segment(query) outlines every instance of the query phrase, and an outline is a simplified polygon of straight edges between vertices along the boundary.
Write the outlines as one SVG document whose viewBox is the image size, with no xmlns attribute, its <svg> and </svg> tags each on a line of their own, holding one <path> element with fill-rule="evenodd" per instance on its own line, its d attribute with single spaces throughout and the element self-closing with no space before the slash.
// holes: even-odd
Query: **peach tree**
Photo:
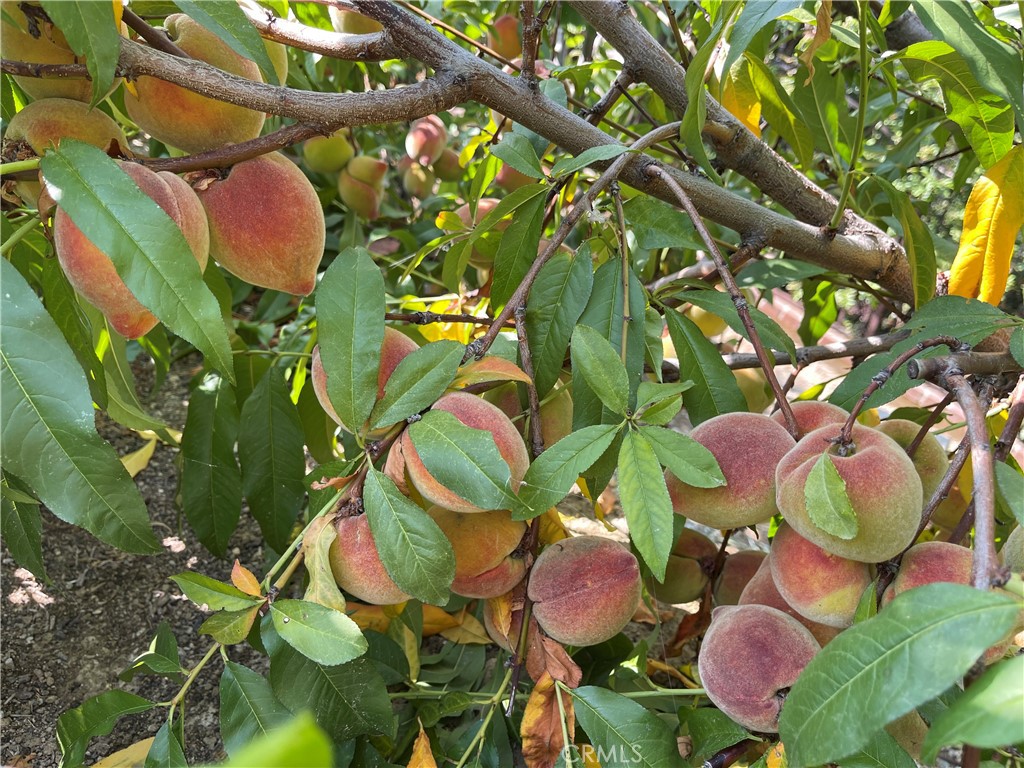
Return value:
<svg viewBox="0 0 1024 768">
<path fill-rule="evenodd" d="M 94 412 L 179 453 L 179 503 L 192 536 L 222 557 L 245 511 L 263 535 L 263 561 L 234 564 L 229 583 L 192 570 L 171 577 L 205 616 L 208 653 L 186 661 L 165 625 L 125 674 L 163 675 L 181 685 L 169 701 L 155 702 L 114 687 L 67 710 L 56 727 L 65 767 L 82 765 L 89 742 L 134 712 L 165 710 L 145 765 L 185 766 L 188 692 L 197 675 L 220 675 L 220 731 L 229 765 L 913 766 L 943 757 L 964 766 L 1021 765 L 1023 659 L 1014 635 L 1022 629 L 1024 481 L 1013 450 L 1024 416 L 1021 268 L 1011 261 L 1024 219 L 1023 80 L 1020 3 L 774 1 L 674 3 L 579 0 L 509 3 L 241 0 L 3 2 L 2 531 L 9 553 L 45 580 L 42 509 L 129 553 L 160 552 L 145 505 L 124 464 L 94 428 Z M 156 389 L 181 357 L 195 361 L 184 430 L 155 417 L 138 395 L 131 361 L 151 367 Z M 563 502 L 572 494 L 600 521 L 614 505 L 627 536 L 580 535 Z M 269 658 L 255 669 L 237 661 L 242 644 Z M 827 335 L 844 318 L 853 338 Z M 745 530 L 755 550 L 729 546 Z"/>
</svg>

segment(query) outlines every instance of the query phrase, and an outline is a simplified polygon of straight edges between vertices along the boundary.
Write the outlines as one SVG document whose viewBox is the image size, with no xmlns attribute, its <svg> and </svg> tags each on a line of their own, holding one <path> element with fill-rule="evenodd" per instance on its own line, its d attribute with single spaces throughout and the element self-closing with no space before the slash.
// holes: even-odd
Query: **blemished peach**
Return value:
<svg viewBox="0 0 1024 768">
<path fill-rule="evenodd" d="M 342 130 L 327 136 L 315 136 L 303 142 L 303 157 L 306 167 L 311 171 L 318 173 L 332 173 L 341 171 L 353 158 L 354 150 L 348 138 L 348 130 Z"/>
<path fill-rule="evenodd" d="M 382 24 L 357 12 L 330 6 L 328 10 L 332 25 L 337 32 L 352 34 L 371 34 L 383 30 Z"/>
<path fill-rule="evenodd" d="M 842 627 L 852 626 L 857 607 L 863 593 L 873 582 L 868 564 L 836 556 L 800 536 L 788 524 L 782 524 L 772 542 L 773 557 L 769 560 L 775 586 L 786 602 L 806 618 L 829 626 Z"/>
<path fill-rule="evenodd" d="M 449 182 L 462 180 L 464 170 L 460 164 L 458 152 L 450 148 L 445 148 L 441 155 L 431 166 L 439 180 Z"/>
<path fill-rule="evenodd" d="M 923 493 L 923 502 L 927 502 L 936 490 L 949 467 L 949 461 L 945 450 L 935 435 L 928 432 L 914 453 L 912 460 L 921 480 Z M 880 423 L 876 429 L 890 437 L 905 450 L 910 446 L 920 430 L 920 425 L 908 420 L 898 419 L 889 419 Z"/>
<path fill-rule="evenodd" d="M 376 605 L 390 605 L 400 603 L 410 599 L 393 581 L 382 564 L 366 516 L 339 517 L 336 523 L 337 536 L 330 546 L 329 559 L 335 581 L 343 590 L 359 600 Z"/>
<path fill-rule="evenodd" d="M 917 543 L 903 555 L 897 575 L 884 593 L 882 603 L 886 605 L 899 595 L 913 588 L 933 583 L 944 582 L 969 585 L 971 581 L 972 561 L 973 557 L 970 549 L 950 542 L 934 541 Z"/>
<path fill-rule="evenodd" d="M 0 17 L 0 34 L 3 40 L 3 57 L 9 59 L 39 64 L 80 64 L 85 62 L 73 52 L 64 35 L 55 25 L 44 20 L 30 22 L 21 7 L 21 3 L 8 0 L 3 2 Z M 14 80 L 24 92 L 34 100 L 53 98 L 64 98 L 89 103 L 92 95 L 92 83 L 89 79 L 73 78 L 38 78 L 14 76 Z M 33 27 L 38 34 L 30 32 Z"/>
<path fill-rule="evenodd" d="M 317 270 L 324 252 L 326 233 L 323 210 L 315 189 L 300 169 L 284 155 L 274 152 L 238 163 L 222 179 L 218 173 L 194 184 L 210 223 L 211 256 L 231 273 L 251 284 L 296 295 L 307 295 L 315 288 Z"/>
<path fill-rule="evenodd" d="M 1020 573 L 1024 572 L 1024 526 L 1018 525 L 1007 537 L 1000 550 L 1000 557 L 1003 565 L 1010 568 L 1015 573 Z"/>
<path fill-rule="evenodd" d="M 521 55 L 522 51 L 518 20 L 514 15 L 506 14 L 493 21 L 492 26 L 488 33 L 488 47 L 504 58 L 511 60 Z"/>
<path fill-rule="evenodd" d="M 767 556 L 762 550 L 741 550 L 727 556 L 715 585 L 713 594 L 716 605 L 735 605 L 739 603 L 740 596 Z"/>
<path fill-rule="evenodd" d="M 841 427 L 851 414 L 840 407 L 824 401 L 810 401 L 798 401 L 790 404 L 801 435 L 805 435 L 810 432 L 830 424 L 836 424 L 835 434 L 837 436 Z M 771 414 L 771 418 L 783 426 L 786 426 L 786 421 L 781 411 L 776 411 Z"/>
<path fill-rule="evenodd" d="M 778 512 L 775 497 L 775 466 L 796 443 L 785 429 L 768 417 L 758 414 L 737 412 L 719 415 L 702 423 L 693 429 L 691 437 L 704 446 L 715 456 L 726 480 L 727 485 L 711 488 L 699 488 L 683 483 L 670 472 L 666 472 L 666 481 L 675 512 L 704 525 L 722 529 L 739 527 L 765 522 Z"/>
<path fill-rule="evenodd" d="M 152 329 L 158 322 L 157 318 L 138 301 L 119 276 L 111 259 L 89 240 L 62 209 L 58 208 L 54 221 L 54 240 L 58 259 L 72 286 L 105 316 L 116 331 L 127 338 L 138 338 Z M 205 269 L 209 256 L 210 242 L 207 218 L 196 195 L 184 180 L 169 172 L 156 173 L 138 164 L 118 161 L 120 167 L 146 195 L 153 199 L 171 218 L 182 232 L 201 271 Z"/>
<path fill-rule="evenodd" d="M 397 330 L 389 327 L 385 327 L 378 371 L 377 399 L 383 396 L 387 382 L 401 360 L 418 348 L 414 341 Z M 312 351 L 311 376 L 314 390 L 321 405 L 331 418 L 347 431 L 354 431 L 342 422 L 329 400 L 327 386 L 327 378 L 320 355 L 319 344 Z"/>
<path fill-rule="evenodd" d="M 265 113 L 201 96 L 184 88 L 153 77 L 141 76 L 135 82 L 137 97 L 129 92 L 123 96 L 127 114 L 142 130 L 164 143 L 188 152 L 200 152 L 256 138 L 260 134 L 265 118 Z M 184 14 L 172 14 L 165 19 L 164 28 L 173 43 L 193 57 L 234 75 L 258 82 L 263 81 L 259 68 L 254 62 L 237 54 L 215 34 Z"/>
<path fill-rule="evenodd" d="M 622 545 L 609 539 L 595 536 L 581 536 L 561 540 L 546 547 L 534 563 L 528 582 L 528 595 L 533 604 L 533 615 L 544 631 L 557 642 L 577 646 L 593 645 L 608 640 L 624 628 L 635 612 L 641 596 L 641 580 L 638 563 L 634 555 Z"/>
<path fill-rule="evenodd" d="M 718 552 L 718 546 L 705 536 L 697 531 L 685 527 L 676 541 L 669 556 L 664 582 L 659 584 L 652 576 L 645 581 L 648 590 L 654 598 L 662 602 L 673 604 L 687 603 L 699 599 L 704 592 L 709 580 L 709 576 Z"/>
<path fill-rule="evenodd" d="M 433 505 L 427 512 L 451 542 L 455 557 L 455 577 L 451 587 L 454 593 L 465 597 L 484 598 L 496 597 L 512 589 L 525 575 L 526 560 L 522 557 L 514 555 L 527 529 L 526 522 L 512 520 L 510 511 L 499 510 L 470 514 L 455 512 Z"/>
<path fill-rule="evenodd" d="M 436 183 L 436 177 L 430 169 L 414 162 L 402 172 L 402 180 L 403 188 L 409 196 L 419 199 L 424 199 L 432 194 Z"/>
<path fill-rule="evenodd" d="M 432 408 L 450 413 L 466 426 L 491 433 L 498 451 L 510 469 L 512 491 L 517 490 L 529 464 L 529 457 L 523 440 L 516 427 L 498 407 L 474 395 L 462 392 L 453 392 L 442 396 Z M 484 511 L 442 485 L 431 475 L 421 460 L 414 446 L 407 429 L 398 444 L 408 479 L 425 500 L 448 510 L 467 513 Z"/>
<path fill-rule="evenodd" d="M 800 535 L 837 556 L 868 563 L 881 562 L 897 555 L 910 545 L 920 524 L 923 499 L 921 482 L 913 463 L 900 446 L 886 435 L 872 428 L 855 424 L 852 433 L 853 446 L 851 455 L 839 456 L 830 440 L 837 436 L 837 425 L 829 425 L 806 434 L 782 460 L 777 469 L 777 506 L 786 520 Z M 857 520 L 857 532 L 851 539 L 845 539 L 824 531 L 812 522 L 807 510 L 805 491 L 808 475 L 825 451 L 844 483 L 851 507 Z"/>
<path fill-rule="evenodd" d="M 740 595 L 737 604 L 742 605 L 756 604 L 769 606 L 777 609 L 791 616 L 808 629 L 822 647 L 837 635 L 842 630 L 810 620 L 803 616 L 787 603 L 778 590 L 773 580 L 770 562 L 770 553 L 762 562 Z"/>
<path fill-rule="evenodd" d="M 787 692 L 797 680 L 804 668 L 820 650 L 820 645 L 806 628 L 790 616 L 775 608 L 753 604 L 736 606 L 720 606 L 713 610 L 711 624 L 704 637 L 698 657 L 700 679 L 709 699 L 723 712 L 739 724 L 754 731 L 774 733 L 778 731 L 778 722 Z"/>
<path fill-rule="evenodd" d="M 424 166 L 430 165 L 437 161 L 441 156 L 448 143 L 448 135 L 444 123 L 435 115 L 430 115 L 412 122 L 405 139 L 405 146 L 408 157 Z"/>
</svg>

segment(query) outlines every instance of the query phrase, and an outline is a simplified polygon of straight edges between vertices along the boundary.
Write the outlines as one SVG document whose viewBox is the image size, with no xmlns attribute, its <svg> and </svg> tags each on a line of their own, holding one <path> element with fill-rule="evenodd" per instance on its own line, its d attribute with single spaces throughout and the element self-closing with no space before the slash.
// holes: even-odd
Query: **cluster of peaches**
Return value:
<svg viewBox="0 0 1024 768">
<path fill-rule="evenodd" d="M 945 451 L 937 438 L 928 432 L 910 458 L 906 450 L 919 434 L 919 424 L 899 419 L 883 421 L 875 428 L 854 424 L 851 450 L 840 451 L 835 442 L 850 414 L 838 407 L 822 402 L 800 402 L 792 407 L 802 438 L 797 442 L 784 427 L 781 414 L 727 413 L 702 423 L 690 434 L 716 456 L 728 485 L 709 489 L 691 487 L 667 475 L 674 510 L 692 521 L 721 530 L 766 523 L 777 514 L 784 519 L 772 540 L 770 553 L 743 550 L 727 557 L 712 591 L 716 605 L 697 660 L 701 681 L 712 701 L 735 721 L 757 732 L 776 732 L 785 694 L 820 648 L 851 624 L 868 589 L 874 598 L 876 565 L 902 556 L 895 577 L 880 598 L 883 607 L 903 592 L 933 582 L 971 583 L 972 552 L 967 548 L 937 539 L 914 544 L 925 506 L 949 467 Z M 652 595 L 665 602 L 678 603 L 697 599 L 704 593 L 719 548 L 700 533 L 686 529 L 675 544 L 664 584 L 648 583 Z M 855 535 L 840 537 L 818 526 L 805 491 L 812 469 L 825 452 L 842 479 L 857 523 Z M 1016 571 L 1024 567 L 1024 539 L 1018 527 L 1003 547 L 1004 563 Z M 985 655 L 988 663 L 999 659 L 1012 641 L 1010 637 Z"/>
</svg>

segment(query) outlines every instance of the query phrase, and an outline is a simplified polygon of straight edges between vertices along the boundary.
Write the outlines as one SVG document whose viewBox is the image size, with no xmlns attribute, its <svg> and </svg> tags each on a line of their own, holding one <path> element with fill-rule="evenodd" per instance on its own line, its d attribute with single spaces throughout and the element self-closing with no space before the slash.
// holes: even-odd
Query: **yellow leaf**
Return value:
<svg viewBox="0 0 1024 768">
<path fill-rule="evenodd" d="M 423 636 L 426 637 L 438 634 L 448 629 L 458 625 L 458 619 L 436 606 L 422 605 L 423 617 Z"/>
<path fill-rule="evenodd" d="M 154 737 L 150 737 L 112 754 L 94 764 L 92 768 L 143 768 L 148 754 L 154 741 Z"/>
<path fill-rule="evenodd" d="M 814 56 L 818 49 L 830 39 L 831 33 L 831 14 L 832 0 L 821 0 L 816 17 L 816 28 L 812 39 L 806 50 L 797 58 L 804 63 L 808 70 L 808 76 L 804 85 L 810 84 L 814 74 Z"/>
<path fill-rule="evenodd" d="M 868 409 L 860 413 L 857 418 L 858 422 L 866 426 L 875 427 L 879 425 L 881 421 L 877 409 Z"/>
<path fill-rule="evenodd" d="M 549 674 L 545 672 L 538 681 L 530 695 L 523 713 L 520 732 L 523 757 L 528 768 L 553 768 L 564 747 L 562 712 L 565 717 L 565 729 L 571 741 L 575 734 L 575 721 L 572 698 L 560 691 Z M 556 697 L 556 693 L 561 699 L 561 708 Z"/>
<path fill-rule="evenodd" d="M 545 512 L 540 518 L 539 526 L 540 524 L 539 539 L 542 544 L 547 545 L 569 537 L 569 534 L 562 521 L 561 516 L 557 509 L 553 507 Z"/>
<path fill-rule="evenodd" d="M 447 640 L 460 644 L 479 644 L 488 645 L 492 643 L 484 627 L 477 618 L 464 607 L 454 617 L 458 622 L 457 626 L 441 630 L 440 634 Z"/>
<path fill-rule="evenodd" d="M 131 477 L 134 477 L 147 467 L 154 453 L 157 440 L 155 437 L 146 442 L 142 447 L 122 457 L 121 461 Z"/>
<path fill-rule="evenodd" d="M 123 8 L 124 9 L 122 0 L 112 0 L 115 26 L 121 33 L 122 29 Z"/>
<path fill-rule="evenodd" d="M 768 768 L 787 768 L 788 763 L 785 756 L 784 745 L 780 742 L 773 746 L 767 756 L 767 764 Z"/>
<path fill-rule="evenodd" d="M 949 294 L 970 298 L 976 298 L 996 306 L 1004 294 L 1017 233 L 1024 222 L 1024 146 L 1018 145 L 1013 148 L 975 183 L 965 209 L 962 233 L 958 250 L 950 271 Z"/>
<path fill-rule="evenodd" d="M 520 381 L 527 384 L 531 382 L 529 376 L 514 363 L 499 357 L 489 355 L 461 366 L 451 385 L 452 389 L 460 389 L 472 384 L 499 381 Z"/>
<path fill-rule="evenodd" d="M 726 74 L 722 82 L 721 105 L 735 117 L 757 137 L 761 137 L 760 121 L 761 113 L 761 102 L 750 78 L 748 64 L 745 60 L 740 60 Z"/>
<path fill-rule="evenodd" d="M 234 586 L 247 594 L 258 597 L 262 596 L 260 585 L 253 573 L 241 565 L 239 560 L 235 559 L 231 574 L 231 581 Z"/>
<path fill-rule="evenodd" d="M 407 768 L 437 768 L 436 762 L 433 756 L 429 739 L 421 723 L 419 733 L 415 741 L 409 763 Z"/>
</svg>

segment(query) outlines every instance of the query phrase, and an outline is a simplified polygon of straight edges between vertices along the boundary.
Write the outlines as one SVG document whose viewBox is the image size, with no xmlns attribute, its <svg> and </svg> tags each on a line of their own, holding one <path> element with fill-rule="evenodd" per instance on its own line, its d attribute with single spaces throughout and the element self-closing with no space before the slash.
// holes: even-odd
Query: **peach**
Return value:
<svg viewBox="0 0 1024 768">
<path fill-rule="evenodd" d="M 387 169 L 387 163 L 368 156 L 356 156 L 351 159 L 339 175 L 338 184 L 339 195 L 347 207 L 358 215 L 370 221 L 380 217 L 380 206 L 383 199 L 383 182 Z"/>
<path fill-rule="evenodd" d="M 495 405 L 511 420 L 517 424 L 522 424 L 524 411 L 520 403 L 516 382 L 507 382 L 485 392 L 483 396 L 486 401 Z"/>
<path fill-rule="evenodd" d="M 687 309 L 685 313 L 688 318 L 692 320 L 706 337 L 711 337 L 720 335 L 728 326 L 727 322 L 719 316 L 700 307 L 694 305 Z"/>
<path fill-rule="evenodd" d="M 408 157 L 424 166 L 430 165 L 440 158 L 448 142 L 448 135 L 444 123 L 435 115 L 430 115 L 413 122 L 406 136 L 405 145 Z"/>
<path fill-rule="evenodd" d="M 714 609 L 710 626 L 704 637 L 698 657 L 698 671 L 708 697 L 719 709 L 740 725 L 757 732 L 777 732 L 779 719 L 786 695 L 803 670 L 820 649 L 820 645 L 806 628 L 790 616 L 777 609 L 761 605 L 721 606 Z"/>
<path fill-rule="evenodd" d="M 787 603 L 805 617 L 819 623 L 837 627 L 851 627 L 862 593 L 872 584 L 872 575 L 867 564 L 842 558 L 832 554 L 802 537 L 786 524 L 782 524 L 772 542 L 773 556 L 770 561 L 772 576 L 777 589 Z"/>
<path fill-rule="evenodd" d="M 423 200 L 432 194 L 436 181 L 433 171 L 417 163 L 412 163 L 402 174 L 403 189 L 411 197 Z"/>
<path fill-rule="evenodd" d="M 352 178 L 375 187 L 381 187 L 388 169 L 387 163 L 371 156 L 359 155 L 351 159 L 347 164 L 345 169 Z"/>
<path fill-rule="evenodd" d="M 951 533 L 955 530 L 967 508 L 968 502 L 961 493 L 958 484 L 954 484 L 946 498 L 941 501 L 931 515 L 930 522 L 939 529 Z M 924 499 L 926 505 L 929 499 Z"/>
<path fill-rule="evenodd" d="M 851 414 L 840 407 L 824 401 L 809 401 L 794 402 L 790 404 L 800 432 L 801 436 L 830 424 L 837 425 L 832 436 L 838 435 L 841 427 L 848 419 Z M 771 414 L 771 418 L 783 426 L 787 425 L 781 410 Z"/>
<path fill-rule="evenodd" d="M 1024 526 L 1017 526 L 1007 537 L 1000 550 L 1000 556 L 1003 565 L 1010 568 L 1015 573 L 1024 573 Z"/>
<path fill-rule="evenodd" d="M 232 274 L 254 285 L 297 295 L 307 295 L 315 288 L 317 271 L 324 249 L 326 232 L 324 214 L 316 191 L 301 170 L 282 154 L 274 152 L 238 163 L 222 178 L 216 173 L 198 182 L 195 187 L 210 220 L 211 256 Z"/>
<path fill-rule="evenodd" d="M 950 542 L 934 541 L 920 542 L 910 548 L 903 556 L 896 576 L 883 595 L 883 605 L 888 604 L 897 596 L 911 589 L 931 583 L 944 582 L 967 585 L 971 584 L 972 554 L 970 549 Z"/>
<path fill-rule="evenodd" d="M 762 562 L 755 573 L 741 593 L 737 605 L 748 605 L 752 604 L 769 606 L 781 611 L 794 618 L 811 632 L 820 645 L 824 646 L 839 633 L 840 629 L 815 622 L 803 616 L 787 603 L 778 590 L 773 580 L 769 554 Z"/>
<path fill-rule="evenodd" d="M 536 180 L 524 174 L 507 164 L 503 164 L 496 176 L 493 183 L 505 192 L 509 193 L 519 188 L 535 182 Z"/>
<path fill-rule="evenodd" d="M 330 546 L 329 559 L 335 580 L 344 591 L 361 601 L 376 605 L 389 605 L 403 602 L 411 598 L 394 583 L 386 571 L 379 557 L 366 516 L 339 517 L 336 522 L 337 536 Z"/>
<path fill-rule="evenodd" d="M 929 727 L 916 709 L 912 711 L 885 726 L 885 729 L 907 753 L 916 760 L 920 761 L 923 743 Z"/>
<path fill-rule="evenodd" d="M 286 86 L 289 67 L 288 51 L 286 46 L 280 43 L 264 38 L 263 43 L 274 70 L 277 77 L 277 85 Z"/>
<path fill-rule="evenodd" d="M 572 432 L 573 406 L 571 391 L 565 385 L 558 385 L 545 399 L 540 406 L 539 412 L 543 447 L 547 449 Z"/>
<path fill-rule="evenodd" d="M 117 332 L 128 338 L 139 338 L 157 325 L 158 319 L 141 304 L 119 276 L 111 259 L 90 241 L 63 210 L 58 208 L 54 221 L 54 241 L 59 262 L 72 285 L 87 300 L 103 313 Z M 144 193 L 154 200 L 172 219 L 182 232 L 201 271 L 205 269 L 209 255 L 210 241 L 207 220 L 199 200 L 185 181 L 170 172 L 156 173 L 138 164 L 118 161 L 120 167 Z"/>
<path fill-rule="evenodd" d="M 511 222 L 511 218 L 507 217 L 501 220 L 489 231 L 475 241 L 469 261 L 473 266 L 483 269 L 491 268 L 502 233 Z M 465 227 L 472 229 L 497 206 L 500 200 L 493 198 L 483 198 L 478 201 L 475 218 L 471 216 L 469 203 L 464 204 L 454 211 Z"/>
<path fill-rule="evenodd" d="M 609 639 L 622 630 L 632 617 L 639 603 L 641 592 L 641 580 L 638 563 L 634 555 L 622 545 L 609 539 L 595 536 L 579 536 L 558 541 L 545 548 L 533 566 L 528 583 L 528 595 L 533 604 L 533 616 L 548 635 L 560 643 L 578 646 L 594 645 Z"/>
<path fill-rule="evenodd" d="M 739 527 L 765 522 L 777 512 L 775 497 L 775 467 L 795 443 L 786 430 L 767 416 L 737 412 L 719 415 L 702 423 L 692 430 L 691 437 L 706 447 L 715 457 L 727 482 L 725 486 L 703 488 L 687 485 L 666 471 L 666 479 L 675 512 L 702 524 L 721 529 Z"/>
<path fill-rule="evenodd" d="M 492 26 L 488 33 L 488 47 L 506 59 L 511 60 L 521 55 L 522 51 L 518 20 L 514 15 L 506 14 L 492 21 Z"/>
<path fill-rule="evenodd" d="M 85 63 L 71 49 L 63 33 L 50 22 L 37 4 L 13 2 L 3 2 L 0 17 L 0 31 L 3 41 L 3 58 L 41 64 L 68 64 Z M 34 100 L 61 98 L 90 102 L 92 94 L 92 84 L 90 80 L 73 78 L 38 78 L 14 76 L 14 81 Z M 32 13 L 31 20 L 22 8 L 24 4 L 39 13 Z"/>
<path fill-rule="evenodd" d="M 659 583 L 652 577 L 648 577 L 645 582 L 648 590 L 654 598 L 662 602 L 673 604 L 687 603 L 700 598 L 708 584 L 709 576 L 718 552 L 718 546 L 702 534 L 686 527 L 675 543 L 670 554 L 663 583 Z"/>
<path fill-rule="evenodd" d="M 746 369 L 737 369 L 733 371 L 734 377 L 747 403 L 748 412 L 756 413 L 762 413 L 767 407 L 775 402 L 774 396 L 762 371 L 756 367 Z"/>
<path fill-rule="evenodd" d="M 202 96 L 154 77 L 142 76 L 135 81 L 137 97 L 126 91 L 124 98 L 127 113 L 142 130 L 164 143 L 188 152 L 200 152 L 256 138 L 260 134 L 265 118 L 264 113 Z M 184 14 L 172 14 L 165 19 L 164 27 L 171 40 L 189 55 L 231 74 L 262 83 L 262 75 L 254 62 L 237 54 L 215 34 Z"/>
<path fill-rule="evenodd" d="M 515 553 L 527 528 L 525 522 L 511 520 L 511 513 L 505 510 L 488 511 L 475 514 L 460 513 L 434 506 L 428 509 L 428 513 L 452 544 L 455 555 L 455 577 L 451 587 L 454 593 L 465 597 L 492 598 L 509 591 L 525 576 L 526 560 Z"/>
<path fill-rule="evenodd" d="M 380 32 L 383 28 L 380 23 L 368 17 L 355 12 L 331 6 L 328 10 L 332 25 L 336 32 L 351 34 L 369 34 Z"/>
<path fill-rule="evenodd" d="M 529 465 L 529 457 L 523 440 L 516 427 L 498 407 L 476 396 L 462 392 L 452 392 L 442 396 L 432 408 L 450 413 L 466 426 L 490 432 L 500 454 L 509 467 L 513 491 L 517 489 Z M 401 451 L 404 468 L 410 482 L 425 500 L 449 510 L 466 513 L 483 512 L 481 509 L 442 485 L 431 475 L 420 459 L 407 430 L 393 448 Z"/>
<path fill-rule="evenodd" d="M 940 484 L 949 466 L 949 461 L 945 450 L 935 435 L 929 432 L 917 448 L 912 458 L 913 463 L 921 480 L 923 493 L 923 502 L 927 502 Z M 905 450 L 910 446 L 920 430 L 920 425 L 908 420 L 898 419 L 889 419 L 876 426 L 877 430 L 889 436 Z"/>
<path fill-rule="evenodd" d="M 765 552 L 758 550 L 741 550 L 727 556 L 714 587 L 714 600 L 716 605 L 737 605 L 744 589 L 751 580 L 767 556 Z"/>
<path fill-rule="evenodd" d="M 380 362 L 378 370 L 378 378 L 377 399 L 383 396 L 387 382 L 401 360 L 418 348 L 415 342 L 407 336 L 392 328 L 386 326 L 380 356 Z M 324 410 L 346 431 L 350 433 L 354 431 L 342 422 L 329 400 L 327 386 L 327 377 L 323 367 L 318 344 L 313 350 L 311 365 L 311 375 L 314 391 Z"/>
<path fill-rule="evenodd" d="M 782 460 L 777 469 L 777 504 L 785 519 L 800 535 L 837 556 L 862 562 L 881 562 L 897 555 L 910 545 L 920 522 L 923 503 L 921 482 L 913 463 L 900 446 L 886 435 L 870 427 L 855 425 L 852 432 L 853 445 L 850 455 L 840 456 L 830 440 L 836 438 L 837 425 L 829 425 L 806 434 Z M 810 471 L 825 452 L 846 485 L 846 493 L 857 521 L 857 533 L 851 538 L 845 539 L 823 530 L 812 522 L 806 506 L 805 489 Z"/>
<path fill-rule="evenodd" d="M 303 157 L 305 165 L 310 171 L 318 173 L 333 173 L 341 171 L 353 158 L 354 150 L 348 138 L 348 131 L 344 129 L 327 136 L 318 136 L 310 138 L 303 143 Z"/>
<path fill-rule="evenodd" d="M 464 170 L 459 161 L 459 154 L 454 150 L 450 148 L 445 148 L 438 159 L 433 163 L 432 168 L 436 175 L 441 181 L 452 182 L 461 180 L 464 174 Z"/>
</svg>

